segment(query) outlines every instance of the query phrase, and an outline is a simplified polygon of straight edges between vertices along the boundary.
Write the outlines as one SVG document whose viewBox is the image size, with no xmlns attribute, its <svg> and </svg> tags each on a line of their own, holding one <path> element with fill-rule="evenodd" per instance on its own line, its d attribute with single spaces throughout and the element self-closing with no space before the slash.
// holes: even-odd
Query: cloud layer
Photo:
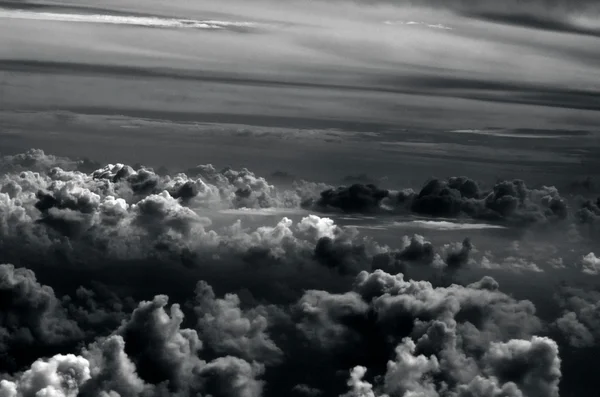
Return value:
<svg viewBox="0 0 600 397">
<path fill-rule="evenodd" d="M 466 283 L 470 271 L 529 272 L 536 275 L 543 271 L 521 257 L 497 259 L 490 252 L 480 253 L 470 238 L 437 247 L 421 235 L 406 236 L 390 246 L 360 234 L 356 228 L 337 226 L 333 219 L 307 214 L 296 221 L 286 217 L 269 225 L 222 220 L 224 209 L 309 208 L 327 211 L 369 212 L 386 217 L 401 210 L 438 216 L 486 218 L 494 212 L 496 222 L 521 226 L 536 223 L 561 225 L 575 220 L 555 188 L 529 189 L 522 181 L 500 182 L 488 191 L 466 177 L 431 181 L 419 192 L 381 190 L 371 185 L 324 189 L 317 183 L 299 182 L 290 190 L 280 190 L 250 171 L 198 166 L 177 175 L 161 175 L 148 168 L 116 164 L 101 166 L 90 161 L 65 159 L 35 150 L 2 158 L 0 188 L 0 259 L 10 264 L 0 265 L 0 374 L 0 395 L 14 397 L 37 395 L 76 396 L 170 396 L 210 395 L 215 397 L 304 396 L 559 397 L 563 372 L 561 353 L 563 348 L 583 349 L 598 346 L 597 296 L 586 290 L 567 287 L 557 297 L 558 316 L 547 318 L 539 314 L 533 301 L 504 293 L 498 280 L 486 274 Z M 595 258 L 592 252 L 572 267 L 575 272 L 591 275 Z"/>
</svg>

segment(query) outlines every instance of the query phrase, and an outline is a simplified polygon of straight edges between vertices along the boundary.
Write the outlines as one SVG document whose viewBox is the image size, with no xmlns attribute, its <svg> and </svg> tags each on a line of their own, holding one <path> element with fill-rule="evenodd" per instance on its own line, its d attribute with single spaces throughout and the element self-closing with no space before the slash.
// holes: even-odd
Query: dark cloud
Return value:
<svg viewBox="0 0 600 397">
<path fill-rule="evenodd" d="M 466 238 L 461 245 L 460 249 L 449 253 L 446 259 L 446 264 L 447 262 L 448 267 L 454 269 L 459 268 L 467 264 L 469 260 L 469 256 L 473 248 L 470 239 Z"/>
<path fill-rule="evenodd" d="M 343 293 L 310 290 L 289 307 L 256 306 L 244 308 L 238 296 L 230 294 L 218 299 L 208 284 L 201 282 L 197 285 L 193 311 L 197 317 L 196 329 L 182 327 L 186 316 L 178 304 L 169 305 L 169 297 L 162 295 L 141 302 L 106 336 L 101 335 L 78 355 L 74 346 L 67 350 L 71 353 L 38 360 L 26 371 L 16 374 L 0 384 L 3 395 L 47 393 L 56 390 L 65 394 L 143 396 L 206 394 L 229 397 L 242 396 L 278 395 L 286 388 L 302 395 L 320 395 L 321 391 L 343 393 L 344 383 L 331 382 L 339 372 L 353 366 L 350 388 L 369 387 L 363 378 L 367 367 L 380 376 L 371 390 L 392 395 L 403 395 L 407 392 L 436 393 L 447 390 L 458 395 L 478 386 L 473 382 L 491 382 L 499 388 L 510 388 L 536 396 L 555 395 L 560 374 L 560 364 L 555 343 L 549 339 L 532 336 L 542 328 L 531 302 L 516 300 L 500 292 L 497 283 L 489 277 L 465 288 L 457 285 L 437 289 L 427 282 L 404 280 L 402 274 L 392 275 L 379 271 L 359 273 L 351 291 Z M 53 318 L 62 320 L 61 325 L 77 324 L 61 311 L 49 314 L 18 312 L 13 315 L 20 320 L 35 317 L 37 321 Z M 98 312 L 100 317 L 113 305 L 117 317 L 121 317 L 124 307 L 114 295 L 106 294 L 106 304 L 88 312 Z M 321 355 L 321 364 L 298 369 L 293 365 L 304 362 L 306 355 Z M 80 300 L 89 301 L 92 295 L 89 291 L 79 290 Z M 33 272 L 21 269 L 32 277 Z"/>
<path fill-rule="evenodd" d="M 72 347 L 74 343 L 83 339 L 83 333 L 78 324 L 69 317 L 60 300 L 56 297 L 52 288 L 39 283 L 33 271 L 23 268 L 16 268 L 12 265 L 2 264 L 0 270 L 0 372 L 4 370 L 14 370 L 36 358 L 41 355 L 57 352 L 61 349 Z"/>
<path fill-rule="evenodd" d="M 563 286 L 556 297 L 563 311 L 562 316 L 555 321 L 554 325 L 571 346 L 578 348 L 587 348 L 597 345 L 600 341 L 600 293 L 596 291 L 588 291 L 572 287 Z"/>
<path fill-rule="evenodd" d="M 260 306 L 245 310 L 240 307 L 240 298 L 235 294 L 228 294 L 222 299 L 217 299 L 212 288 L 206 282 L 198 282 L 196 289 L 196 297 L 194 310 L 198 318 L 197 328 L 200 336 L 215 353 L 235 355 L 247 360 L 261 362 L 267 364 L 277 364 L 282 358 L 283 353 L 270 337 L 267 330 L 269 324 L 270 310 L 277 310 L 273 308 Z"/>
<path fill-rule="evenodd" d="M 588 200 L 582 203 L 581 207 L 577 213 L 579 218 L 582 223 L 586 223 L 593 224 L 597 223 L 600 217 L 600 197 L 595 200 Z"/>
<path fill-rule="evenodd" d="M 15 377 L 13 381 L 1 381 L 0 391 L 4 395 L 36 395 L 43 394 L 96 396 L 101 395 L 142 396 L 188 395 L 196 393 L 205 393 L 222 397 L 260 396 L 264 385 L 259 379 L 264 370 L 261 364 L 248 362 L 228 355 L 206 362 L 197 355 L 203 346 L 194 330 L 179 328 L 184 316 L 177 305 L 172 305 L 169 311 L 165 310 L 168 300 L 166 296 L 156 296 L 153 301 L 141 302 L 130 318 L 109 337 L 101 338 L 82 351 L 80 355 L 56 355 L 48 359 L 39 359 L 27 370 Z"/>
<path fill-rule="evenodd" d="M 370 185 L 355 184 L 348 187 L 340 187 L 336 189 L 331 189 L 321 192 L 321 196 L 316 202 L 316 206 L 326 209 L 331 208 L 339 209 L 345 212 L 355 213 L 353 212 L 365 213 L 377 211 L 382 200 L 389 196 L 388 190 L 378 189 L 375 185 L 369 184 Z"/>
<path fill-rule="evenodd" d="M 324 211 L 335 209 L 353 213 L 396 213 L 409 212 L 434 217 L 455 217 L 466 216 L 477 219 L 507 223 L 513 225 L 527 225 L 562 220 L 568 217 L 568 207 L 565 199 L 561 197 L 557 189 L 553 187 L 544 187 L 537 189 L 529 189 L 523 180 L 499 181 L 491 190 L 484 190 L 474 181 L 465 177 L 453 177 L 446 180 L 433 179 L 426 183 L 418 193 L 411 190 L 393 191 L 380 189 L 373 185 L 355 185 L 322 191 L 320 198 L 313 203 L 313 208 Z"/>
<path fill-rule="evenodd" d="M 100 334 L 108 334 L 122 323 L 135 308 L 137 304 L 133 298 L 121 296 L 108 286 L 97 282 L 92 281 L 89 287 L 79 287 L 71 296 L 66 296 L 62 299 L 63 305 L 71 318 L 75 321 L 86 334 L 86 338 L 92 338 Z"/>
<path fill-rule="evenodd" d="M 404 249 L 396 254 L 396 258 L 403 261 L 414 262 L 431 263 L 434 259 L 434 249 L 432 244 L 424 239 L 422 236 L 416 235 L 409 240 Z"/>
</svg>

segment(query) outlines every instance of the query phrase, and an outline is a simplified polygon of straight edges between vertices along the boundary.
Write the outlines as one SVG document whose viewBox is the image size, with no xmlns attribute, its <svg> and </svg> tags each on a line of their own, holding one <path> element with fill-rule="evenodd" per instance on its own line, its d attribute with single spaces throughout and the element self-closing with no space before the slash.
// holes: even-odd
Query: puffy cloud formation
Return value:
<svg viewBox="0 0 600 397">
<path fill-rule="evenodd" d="M 115 164 L 101 167 L 92 163 L 61 159 L 33 151 L 3 159 L 4 174 L 0 177 L 0 259 L 16 265 L 0 265 L 0 396 L 56 395 L 61 396 L 143 397 L 176 396 L 250 397 L 291 395 L 306 396 L 557 397 L 562 373 L 558 343 L 575 347 L 595 347 L 598 343 L 598 297 L 589 291 L 565 290 L 559 298 L 560 314 L 544 324 L 532 302 L 502 292 L 498 281 L 484 274 L 489 270 L 541 270 L 515 252 L 498 262 L 488 251 L 482 255 L 468 237 L 438 248 L 423 235 L 394 237 L 392 248 L 360 234 L 356 228 L 339 226 L 331 219 L 308 214 L 259 225 L 236 222 L 223 224 L 220 209 L 281 207 L 368 212 L 422 212 L 437 216 L 472 216 L 514 224 L 551 221 L 565 216 L 563 202 L 554 188 L 529 189 L 521 181 L 501 182 L 487 192 L 466 177 L 428 183 L 420 193 L 384 191 L 372 186 L 329 189 L 305 182 L 283 192 L 247 170 L 217 170 L 205 165 L 171 177 L 147 168 Z M 594 255 L 585 255 L 586 269 L 594 269 Z"/>
<path fill-rule="evenodd" d="M 557 297 L 559 303 L 563 310 L 562 316 L 555 321 L 554 325 L 571 346 L 578 348 L 592 347 L 600 342 L 600 293 L 596 291 L 587 291 L 571 287 L 563 287 Z"/>
<path fill-rule="evenodd" d="M 39 149 L 31 149 L 26 152 L 10 156 L 4 156 L 0 162 L 0 173 L 18 173 L 23 171 L 42 172 L 46 172 L 55 167 L 70 171 L 75 170 L 86 172 L 93 171 L 100 165 L 88 159 L 74 160 L 45 153 Z"/>
<path fill-rule="evenodd" d="M 244 308 L 237 295 L 231 294 L 219 299 L 206 282 L 198 282 L 192 306 L 195 317 L 194 328 L 183 328 L 185 316 L 179 303 L 169 306 L 169 297 L 162 295 L 138 303 L 136 308 L 125 316 L 122 323 L 106 335 L 99 334 L 94 341 L 78 352 L 75 347 L 65 348 L 68 352 L 37 360 L 26 370 L 0 383 L 0 395 L 18 396 L 54 394 L 62 396 L 89 395 L 150 396 L 181 395 L 246 396 L 279 395 L 284 388 L 302 394 L 343 393 L 344 383 L 331 382 L 338 372 L 353 363 L 347 396 L 450 395 L 463 395 L 485 381 L 500 389 L 512 388 L 526 395 L 555 396 L 561 373 L 556 344 L 551 339 L 532 336 L 542 328 L 531 302 L 515 300 L 498 291 L 498 284 L 489 277 L 466 287 L 455 285 L 445 288 L 435 288 L 428 282 L 405 280 L 402 274 L 392 275 L 379 270 L 372 273 L 362 272 L 357 276 L 352 290 L 344 293 L 309 290 L 294 304 L 279 307 L 259 305 Z M 320 365 L 306 366 L 300 371 L 293 365 L 319 353 L 323 361 Z M 364 379 L 367 367 L 378 376 L 373 383 Z M 66 322 L 72 321 L 67 314 L 45 314 L 46 317 L 59 316 Z M 14 317 L 27 316 L 19 311 Z"/>
<path fill-rule="evenodd" d="M 130 206 L 149 196 L 168 192 L 170 196 L 183 202 L 189 207 L 216 208 L 235 208 L 298 207 L 302 201 L 318 193 L 313 189 L 322 189 L 323 185 L 307 183 L 298 183 L 294 191 L 279 191 L 264 179 L 245 169 L 238 171 L 228 168 L 218 171 L 211 165 L 201 165 L 182 173 L 171 176 L 158 174 L 151 169 L 140 166 L 136 169 L 124 164 L 110 164 L 102 167 L 87 160 L 76 161 L 45 154 L 42 150 L 31 150 L 25 153 L 13 156 L 5 156 L 0 162 L 0 169 L 4 174 L 2 178 L 2 192 L 13 198 L 28 198 L 27 202 L 36 199 L 41 211 L 76 210 L 91 210 L 93 206 L 109 197 L 123 200 Z M 86 204 L 82 200 L 91 201 Z"/>
<path fill-rule="evenodd" d="M 362 213 L 374 211 L 379 208 L 381 201 L 385 198 L 389 196 L 389 191 L 385 190 L 379 189 L 374 185 L 370 184 L 366 185 L 358 184 L 354 184 L 348 187 L 339 187 L 336 189 L 329 189 L 321 192 L 321 196 L 316 203 L 317 206 L 327 208 L 337 208 L 345 212 L 357 212 Z"/>
<path fill-rule="evenodd" d="M 16 369 L 24 363 L 40 354 L 49 353 L 58 349 L 67 347 L 83 338 L 83 333 L 77 323 L 69 318 L 66 311 L 52 289 L 37 282 L 35 275 L 32 271 L 24 268 L 16 268 L 12 265 L 2 264 L 0 270 L 0 369 Z"/>
<path fill-rule="evenodd" d="M 208 167 L 202 170 L 208 179 L 222 185 L 212 185 L 200 178 L 190 179 L 182 175 L 172 178 L 159 176 L 147 169 L 134 170 L 125 165 L 111 165 L 89 174 L 54 167 L 43 173 L 24 171 L 18 174 L 6 173 L 0 182 L 0 243 L 7 259 L 17 258 L 33 251 L 41 255 L 47 254 L 47 260 L 59 256 L 61 261 L 75 262 L 97 258 L 130 260 L 157 257 L 184 262 L 195 262 L 199 247 L 224 248 L 246 250 L 253 246 L 274 250 L 281 239 L 291 239 L 290 223 L 286 220 L 274 229 L 261 228 L 251 235 L 240 229 L 230 229 L 230 235 L 219 236 L 216 232 L 206 230 L 211 221 L 197 213 L 212 206 L 260 205 L 264 201 L 275 200 L 271 186 L 247 172 L 238 173 L 228 170 L 223 175 Z"/>
<path fill-rule="evenodd" d="M 558 345 L 549 338 L 533 337 L 530 341 L 514 340 L 504 343 L 493 343 L 482 359 L 487 370 L 503 383 L 512 382 L 518 385 L 524 395 L 538 397 L 546 396 L 553 397 L 559 397 L 558 385 L 561 377 L 560 362 L 558 355 Z"/>
<path fill-rule="evenodd" d="M 412 283 L 405 284 L 400 276 L 393 277 L 378 272 L 359 276 L 357 287 L 369 285 L 367 291 L 372 292 L 371 287 L 382 288 L 378 293 L 387 292 L 375 298 L 373 302 L 379 308 L 391 309 L 390 305 L 383 306 L 375 302 L 390 301 L 394 295 L 393 303 L 402 310 L 392 318 L 401 318 L 402 311 L 412 310 L 415 320 L 411 338 L 404 337 L 395 349 L 395 358 L 388 362 L 384 376 L 374 385 L 364 380 L 366 368 L 359 365 L 352 370 L 348 385 L 351 390 L 344 396 L 404 396 L 408 395 L 431 396 L 449 395 L 454 396 L 558 396 L 558 385 L 561 375 L 557 344 L 551 339 L 533 336 L 527 337 L 539 324 L 524 325 L 520 332 L 522 339 L 511 338 L 508 334 L 503 337 L 496 335 L 501 341 L 488 341 L 480 345 L 480 353 L 475 355 L 468 344 L 469 339 L 484 323 L 474 317 L 466 318 L 460 315 L 461 311 L 471 312 L 471 305 L 480 294 L 490 296 L 497 294 L 498 284 L 492 279 L 485 279 L 466 288 L 454 286 L 449 289 L 433 289 L 434 295 L 422 295 L 423 288 L 428 289 L 427 283 L 419 285 Z M 484 320 L 496 323 L 502 329 L 513 320 L 496 318 L 495 320 Z M 452 300 L 447 294 L 457 297 L 471 295 L 468 299 Z M 430 311 L 427 316 L 416 311 Z M 438 305 L 448 304 L 444 310 Z M 442 295 L 434 297 L 437 292 Z M 380 309 L 378 315 L 384 314 Z"/>
<path fill-rule="evenodd" d="M 257 397 L 262 394 L 263 382 L 258 379 L 264 372 L 263 365 L 231 356 L 223 356 L 207 362 L 201 359 L 198 354 L 203 346 L 195 330 L 180 328 L 184 316 L 177 305 L 172 305 L 168 313 L 165 309 L 169 299 L 164 296 L 156 296 L 153 301 L 141 302 L 128 321 L 107 338 L 102 338 L 92 344 L 79 355 L 57 355 L 47 360 L 38 360 L 27 370 L 10 381 L 3 381 L 0 385 L 0 395 L 13 397 L 34 395 L 73 396 L 82 395 L 99 396 L 156 396 L 201 394 L 232 397 Z"/>
<path fill-rule="evenodd" d="M 528 272 L 541 273 L 545 271 L 542 269 L 535 263 L 526 259 L 512 256 L 506 257 L 499 261 L 495 260 L 493 254 L 488 252 L 477 264 L 480 267 L 484 269 L 497 269 L 508 270 L 520 273 L 527 271 Z"/>
<path fill-rule="evenodd" d="M 558 396 L 558 384 L 561 374 L 557 344 L 548 338 L 534 337 L 530 340 L 512 340 L 506 343 L 494 343 L 484 357 L 482 374 L 476 376 L 468 383 L 458 385 L 453 392 L 444 388 L 437 390 L 433 379 L 435 375 L 441 373 L 439 364 L 435 356 L 414 355 L 416 345 L 412 340 L 407 338 L 397 347 L 397 360 L 388 362 L 388 368 L 383 384 L 379 388 L 384 393 L 376 394 L 373 390 L 373 385 L 363 380 L 367 368 L 359 366 L 352 369 L 348 383 L 351 390 L 341 397 L 436 396 L 444 395 L 465 397 L 470 396 L 484 397 L 507 396 L 513 397 L 530 396 Z M 513 377 L 515 381 L 509 381 Z"/>
<path fill-rule="evenodd" d="M 283 353 L 270 337 L 267 330 L 270 312 L 268 307 L 259 306 L 248 310 L 243 310 L 240 306 L 240 298 L 235 294 L 228 294 L 222 299 L 216 298 L 214 291 L 206 282 L 199 282 L 196 288 L 195 311 L 199 318 L 197 328 L 200 335 L 216 353 L 236 355 L 248 360 L 271 364 L 277 363 L 281 360 Z"/>
<path fill-rule="evenodd" d="M 369 213 L 374 212 L 408 212 L 435 217 L 453 217 L 466 216 L 476 219 L 501 222 L 517 225 L 524 225 L 565 219 L 568 214 L 567 204 L 555 187 L 543 187 L 539 189 L 529 189 L 524 181 L 518 180 L 498 182 L 491 190 L 484 190 L 474 181 L 465 177 L 452 177 L 447 180 L 431 179 L 418 193 L 411 190 L 394 191 L 382 190 L 373 185 L 355 185 L 322 191 L 320 198 L 314 202 L 314 208 L 324 210 L 336 209 L 345 212 Z"/>
<path fill-rule="evenodd" d="M 324 291 L 307 291 L 297 307 L 298 328 L 311 345 L 324 347 L 333 352 L 343 351 L 348 361 L 360 364 L 351 371 L 347 396 L 394 396 L 415 395 L 437 396 L 452 393 L 458 395 L 480 376 L 502 387 L 513 387 L 523 394 L 545 382 L 550 390 L 556 389 L 560 377 L 558 351 L 554 342 L 548 339 L 532 339 L 532 335 L 541 330 L 542 324 L 536 316 L 533 304 L 527 301 L 517 301 L 498 291 L 498 284 L 489 277 L 466 287 L 455 285 L 445 288 L 435 288 L 428 282 L 405 280 L 402 274 L 392 275 L 378 270 L 372 273 L 362 272 L 357 276 L 353 291 L 342 294 L 331 294 Z M 501 378 L 501 362 L 491 360 L 496 349 L 518 343 L 549 344 L 550 353 L 543 359 L 549 361 L 547 372 L 538 371 L 535 363 L 516 369 L 514 374 Z M 382 377 L 374 384 L 365 380 L 366 368 L 373 368 Z M 519 358 L 528 363 L 527 354 L 538 354 L 519 350 L 525 358 Z M 528 378 L 541 384 L 530 387 Z M 356 354 L 339 346 L 347 346 Z M 519 359 L 507 356 L 506 361 Z"/>
<path fill-rule="evenodd" d="M 583 273 L 590 275 L 596 275 L 600 274 L 600 258 L 596 257 L 596 255 L 592 252 L 582 258 L 582 269 Z"/>
<path fill-rule="evenodd" d="M 297 222 L 284 218 L 273 226 L 264 226 L 248 229 L 239 221 L 228 227 L 214 227 L 210 218 L 220 208 L 284 204 L 298 206 L 304 193 L 278 191 L 264 180 L 245 170 L 239 172 L 228 169 L 218 173 L 212 166 L 198 166 L 192 170 L 195 177 L 179 174 L 174 177 L 158 175 L 146 167 L 136 170 L 123 164 L 109 165 L 93 172 L 67 171 L 51 165 L 56 160 L 35 152 L 37 161 L 45 166 L 44 172 L 25 171 L 5 174 L 0 182 L 0 259 L 24 264 L 38 270 L 53 265 L 88 271 L 101 271 L 105 267 L 150 263 L 183 265 L 189 268 L 201 268 L 213 275 L 212 282 L 224 265 L 242 275 L 249 265 L 266 277 L 254 276 L 253 280 L 264 285 L 267 276 L 285 280 L 280 292 L 294 292 L 296 299 L 307 286 L 295 281 L 290 275 L 311 272 L 315 287 L 333 271 L 342 276 L 353 276 L 364 270 L 381 269 L 391 273 L 407 272 L 409 267 L 423 264 L 441 268 L 447 266 L 431 244 L 421 236 L 405 237 L 396 250 L 359 235 L 355 229 L 339 227 L 330 219 L 309 215 Z M 466 251 L 457 256 L 451 255 L 446 259 L 455 267 L 469 255 Z M 255 294 L 259 289 L 274 294 L 275 289 L 255 286 L 248 286 Z M 108 312 L 103 321 L 115 323 L 119 316 Z M 86 294 L 85 289 L 80 292 L 83 300 Z M 3 160 L 10 163 L 13 157 Z"/>
<path fill-rule="evenodd" d="M 588 224 L 592 228 L 597 228 L 597 226 L 600 221 L 600 198 L 594 200 L 587 200 L 582 203 L 580 208 L 577 213 L 580 222 L 584 224 Z"/>
<path fill-rule="evenodd" d="M 46 396 L 73 397 L 77 396 L 82 385 L 91 378 L 90 373 L 89 361 L 82 357 L 70 354 L 66 355 L 57 355 L 47 360 L 38 360 L 32 364 L 30 368 L 21 375 L 16 383 L 14 382 L 3 381 L 0 384 L 0 395 L 9 397 L 26 396 Z"/>
</svg>

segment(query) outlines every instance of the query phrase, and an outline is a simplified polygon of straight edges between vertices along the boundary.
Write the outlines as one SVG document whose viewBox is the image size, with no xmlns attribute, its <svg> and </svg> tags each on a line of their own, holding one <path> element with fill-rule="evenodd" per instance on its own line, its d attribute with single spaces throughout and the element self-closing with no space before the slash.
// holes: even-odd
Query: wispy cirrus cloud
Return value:
<svg viewBox="0 0 600 397">
<path fill-rule="evenodd" d="M 256 22 L 234 21 L 205 20 L 183 19 L 145 16 L 125 15 L 95 14 L 84 14 L 49 12 L 40 12 L 25 10 L 15 10 L 3 9 L 0 3 L 0 19 L 17 19 L 47 21 L 104 24 L 147 27 L 154 28 L 195 29 L 209 29 L 213 30 L 228 29 L 254 29 L 268 26 Z"/>
</svg>

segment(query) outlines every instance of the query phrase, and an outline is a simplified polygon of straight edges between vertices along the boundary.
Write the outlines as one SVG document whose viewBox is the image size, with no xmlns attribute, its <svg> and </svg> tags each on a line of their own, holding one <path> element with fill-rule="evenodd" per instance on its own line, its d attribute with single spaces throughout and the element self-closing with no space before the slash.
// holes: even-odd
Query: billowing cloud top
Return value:
<svg viewBox="0 0 600 397">
<path fill-rule="evenodd" d="M 0 181 L 0 261 L 16 263 L 0 265 L 0 293 L 3 297 L 0 318 L 0 396 L 53 395 L 127 396 L 206 395 L 232 397 L 298 395 L 403 397 L 408 395 L 470 397 L 508 396 L 559 397 L 563 375 L 569 378 L 570 365 L 563 369 L 562 346 L 577 349 L 598 346 L 597 296 L 570 286 L 563 288 L 556 298 L 559 318 L 543 318 L 532 301 L 504 293 L 498 280 L 484 275 L 466 283 L 462 277 L 466 270 L 492 270 L 491 259 L 479 260 L 477 246 L 469 239 L 439 249 L 421 235 L 408 236 L 391 248 L 327 218 L 307 214 L 297 221 L 285 217 L 274 225 L 246 227 L 239 221 L 224 227 L 217 225 L 222 208 L 308 205 L 305 196 L 354 210 L 370 209 L 391 195 L 372 186 L 329 190 L 323 195 L 299 183 L 296 190 L 281 191 L 250 171 L 199 166 L 175 176 L 161 176 L 147 168 L 113 164 L 102 167 L 91 162 L 56 157 L 35 150 L 1 159 L 4 175 Z M 445 182 L 433 181 L 416 197 L 444 203 L 441 208 L 453 208 L 453 201 L 483 200 L 493 211 L 500 201 L 517 213 L 531 210 L 549 219 L 559 218 L 563 207 L 551 205 L 557 194 L 554 189 L 530 190 L 521 182 L 502 182 L 485 195 L 468 178 Z M 527 267 L 517 258 L 508 258 L 494 268 L 506 272 Z M 591 275 L 596 259 L 590 252 L 573 268 Z"/>
</svg>

